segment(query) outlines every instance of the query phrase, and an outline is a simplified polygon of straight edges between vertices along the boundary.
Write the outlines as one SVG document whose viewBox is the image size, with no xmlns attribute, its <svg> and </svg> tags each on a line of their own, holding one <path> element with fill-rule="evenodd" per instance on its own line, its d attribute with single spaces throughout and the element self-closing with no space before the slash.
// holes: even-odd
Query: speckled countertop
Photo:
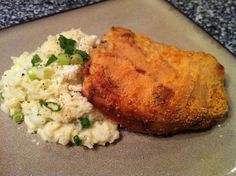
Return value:
<svg viewBox="0 0 236 176">
<path fill-rule="evenodd" d="M 236 0 L 166 0 L 169 2 L 204 29 L 227 48 L 236 56 Z M 0 0 L 0 29 L 8 27 L 35 19 L 54 14 L 63 11 L 81 7 L 92 4 L 102 1 L 103 0 L 30 0 L 26 1 L 22 0 Z"/>
<path fill-rule="evenodd" d="M 235 55 L 236 55 L 236 0 L 167 0 L 171 3 L 183 13 L 195 22 L 222 44 L 227 48 Z"/>
</svg>

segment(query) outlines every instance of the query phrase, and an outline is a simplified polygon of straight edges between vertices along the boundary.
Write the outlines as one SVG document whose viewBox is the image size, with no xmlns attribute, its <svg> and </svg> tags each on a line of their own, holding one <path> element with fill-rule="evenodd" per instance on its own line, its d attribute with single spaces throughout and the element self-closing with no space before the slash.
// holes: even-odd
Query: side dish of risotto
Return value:
<svg viewBox="0 0 236 176">
<path fill-rule="evenodd" d="M 63 144 L 73 143 L 76 145 L 82 145 L 92 149 L 95 144 L 102 145 L 108 143 L 112 143 L 119 138 L 119 132 L 115 123 L 107 119 L 89 103 L 87 99 L 81 94 L 83 77 L 82 72 L 83 65 L 89 58 L 88 52 L 100 42 L 95 35 L 88 35 L 82 32 L 78 29 L 60 33 L 55 36 L 49 36 L 46 42 L 34 52 L 31 53 L 25 52 L 18 57 L 12 57 L 14 65 L 9 70 L 5 71 L 0 82 L 0 87 L 1 109 L 6 113 L 17 123 L 25 123 L 29 133 L 36 133 L 40 135 L 43 140 Z"/>
</svg>

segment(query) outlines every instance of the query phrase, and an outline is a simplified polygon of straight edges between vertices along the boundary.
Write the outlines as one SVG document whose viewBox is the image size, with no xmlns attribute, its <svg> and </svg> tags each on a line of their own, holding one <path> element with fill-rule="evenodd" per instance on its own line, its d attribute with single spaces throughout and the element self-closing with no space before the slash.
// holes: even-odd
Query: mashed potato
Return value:
<svg viewBox="0 0 236 176">
<path fill-rule="evenodd" d="M 82 65 L 78 64 L 59 64 L 57 61 L 47 66 L 44 66 L 52 55 L 58 56 L 59 54 L 64 52 L 58 39 L 59 35 L 54 36 L 49 36 L 47 41 L 33 53 L 24 52 L 20 57 L 12 57 L 14 65 L 13 65 L 10 70 L 5 71 L 0 82 L 0 91 L 3 97 L 4 97 L 1 103 L 1 109 L 12 117 L 16 112 L 20 112 L 24 117 L 24 121 L 28 128 L 28 132 L 33 133 L 38 133 L 44 141 L 59 143 L 65 145 L 71 142 L 75 142 L 73 137 L 77 136 L 81 140 L 81 144 L 89 148 L 92 148 L 94 144 L 104 145 L 107 143 L 111 143 L 120 137 L 117 128 L 117 124 L 107 119 L 88 102 L 86 98 L 81 95 L 82 85 Z M 87 35 L 78 30 L 71 30 L 71 31 L 60 33 L 65 37 L 76 41 L 76 48 L 87 52 L 98 43 L 97 37 L 93 35 Z M 32 58 L 37 54 L 41 60 L 37 66 L 32 66 Z M 37 79 L 30 77 L 29 69 L 31 69 L 37 73 Z M 89 121 L 89 126 L 83 127 L 83 123 L 80 120 L 85 118 Z M 44 104 L 41 103 L 43 100 Z"/>
</svg>

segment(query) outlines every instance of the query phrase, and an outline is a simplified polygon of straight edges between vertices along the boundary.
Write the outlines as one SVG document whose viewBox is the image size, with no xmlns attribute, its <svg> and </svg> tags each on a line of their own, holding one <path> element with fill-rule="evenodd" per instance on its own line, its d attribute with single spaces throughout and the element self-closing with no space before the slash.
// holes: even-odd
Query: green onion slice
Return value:
<svg viewBox="0 0 236 176">
<path fill-rule="evenodd" d="M 65 49 L 64 50 L 65 54 L 72 55 L 74 52 L 74 48 L 70 47 L 69 47 Z"/>
<path fill-rule="evenodd" d="M 54 72 L 53 70 L 49 69 L 44 69 L 44 73 L 43 71 L 44 75 L 43 79 L 44 78 L 45 79 L 49 79 L 53 76 Z"/>
<path fill-rule="evenodd" d="M 60 34 L 58 41 L 59 39 L 60 45 L 60 47 L 65 50 L 63 51 L 67 54 L 71 55 L 73 54 L 76 42 L 75 40 L 66 38 L 65 36 L 61 35 Z"/>
<path fill-rule="evenodd" d="M 13 114 L 12 117 L 15 122 L 19 124 L 23 122 L 24 120 L 24 116 L 22 112 L 17 112 Z"/>
<path fill-rule="evenodd" d="M 41 106 L 43 106 L 49 109 L 53 112 L 59 112 L 62 108 L 58 103 L 49 101 L 41 100 L 39 102 Z"/>
<path fill-rule="evenodd" d="M 69 65 L 70 63 L 70 59 L 69 55 L 64 53 L 60 53 L 58 56 L 58 60 L 57 61 L 59 65 Z"/>
<path fill-rule="evenodd" d="M 64 53 L 69 55 L 69 56 L 74 54 L 78 54 L 82 57 L 83 61 L 84 62 L 88 61 L 90 58 L 89 54 L 86 53 L 86 52 L 75 48 L 76 42 L 75 40 L 66 38 L 65 36 L 61 35 L 60 34 L 58 41 L 59 39 L 60 45 L 60 46 L 64 51 Z"/>
<path fill-rule="evenodd" d="M 53 53 L 49 58 L 46 64 L 44 65 L 47 66 L 48 66 L 54 62 L 58 59 Z"/>
<path fill-rule="evenodd" d="M 28 76 L 30 79 L 31 80 L 37 80 L 35 79 L 40 80 L 40 76 L 42 73 L 41 74 L 42 71 L 43 70 L 37 67 L 33 67 L 28 69 L 27 68 L 26 72 Z"/>
<path fill-rule="evenodd" d="M 0 92 L 0 100 L 4 100 L 3 92 Z"/>
<path fill-rule="evenodd" d="M 91 122 L 90 121 L 87 117 L 82 117 L 84 118 L 80 118 L 80 123 L 82 127 L 82 129 L 87 128 L 89 128 L 91 126 Z"/>
<path fill-rule="evenodd" d="M 45 67 L 34 67 L 27 69 L 26 72 L 28 76 L 30 79 L 31 80 L 37 80 L 46 79 L 50 79 L 53 75 L 54 74 L 53 70 L 50 69 Z"/>
<path fill-rule="evenodd" d="M 72 57 L 70 61 L 70 64 L 75 65 L 75 64 L 79 64 L 82 65 L 83 63 L 83 59 L 81 55 L 79 54 L 75 54 L 73 55 L 72 56 Z"/>
<path fill-rule="evenodd" d="M 84 62 L 88 61 L 90 58 L 89 54 L 88 54 L 84 51 L 77 49 L 75 49 L 74 54 L 78 54 L 82 56 L 80 57 L 82 57 Z"/>
<path fill-rule="evenodd" d="M 78 137 L 80 136 L 76 135 L 73 137 L 73 140 L 74 144 L 79 146 L 80 144 L 81 146 L 82 140 Z"/>
<path fill-rule="evenodd" d="M 38 54 L 35 54 L 32 59 L 31 62 L 33 66 L 38 66 L 42 60 L 41 59 Z"/>
</svg>

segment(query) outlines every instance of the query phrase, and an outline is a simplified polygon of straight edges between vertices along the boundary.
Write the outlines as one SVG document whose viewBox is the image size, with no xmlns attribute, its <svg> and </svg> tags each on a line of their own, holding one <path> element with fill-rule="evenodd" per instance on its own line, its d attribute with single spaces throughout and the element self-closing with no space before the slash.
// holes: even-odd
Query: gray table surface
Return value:
<svg viewBox="0 0 236 176">
<path fill-rule="evenodd" d="M 236 0 L 166 0 L 178 9 L 184 14 L 191 19 L 200 26 L 217 40 L 235 55 L 236 55 Z M 0 0 L 0 29 L 1 29 L 25 22 L 29 21 L 68 10 L 85 6 L 93 4 L 103 0 L 30 0 L 26 1 L 22 0 Z"/>
</svg>

